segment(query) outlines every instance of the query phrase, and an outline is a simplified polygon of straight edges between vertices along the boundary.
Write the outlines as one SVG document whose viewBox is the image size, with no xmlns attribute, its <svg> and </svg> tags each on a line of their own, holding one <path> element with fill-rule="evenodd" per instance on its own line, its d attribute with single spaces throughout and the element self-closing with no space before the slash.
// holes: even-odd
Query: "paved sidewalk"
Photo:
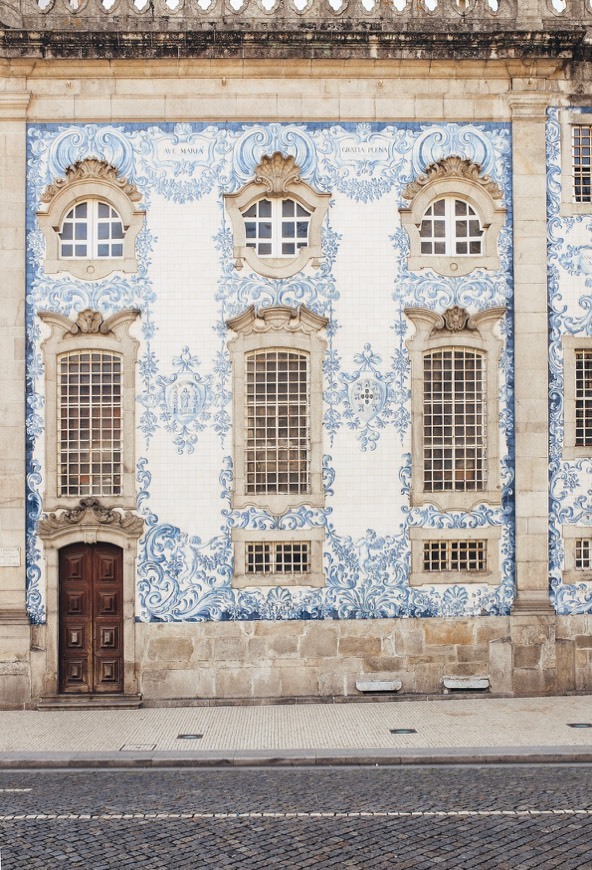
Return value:
<svg viewBox="0 0 592 870">
<path fill-rule="evenodd" d="M 488 698 L 357 703 L 254 706 L 150 708 L 136 710 L 0 711 L 0 768 L 37 767 L 103 767 L 295 764 L 391 764 L 533 762 L 592 762 L 592 729 L 569 727 L 569 723 L 592 723 L 592 696 L 575 696 L 554 698 L 501 699 Z M 390 729 L 415 728 L 415 733 L 393 734 Z M 195 736 L 189 739 L 179 738 L 182 734 Z"/>
</svg>

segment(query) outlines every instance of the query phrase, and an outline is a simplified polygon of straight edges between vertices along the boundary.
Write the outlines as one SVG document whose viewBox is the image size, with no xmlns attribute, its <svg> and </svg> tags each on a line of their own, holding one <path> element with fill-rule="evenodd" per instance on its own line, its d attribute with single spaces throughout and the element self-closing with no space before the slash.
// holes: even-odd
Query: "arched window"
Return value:
<svg viewBox="0 0 592 870">
<path fill-rule="evenodd" d="M 63 353 L 58 358 L 58 398 L 60 418 L 58 451 L 59 455 L 59 494 L 65 496 L 106 495 L 120 495 L 122 491 L 122 355 L 97 349 Z"/>
<path fill-rule="evenodd" d="M 295 258 L 299 250 L 309 245 L 309 230 L 312 213 L 299 203 L 292 199 L 263 199 L 259 200 L 242 212 L 245 223 L 246 247 L 254 250 L 259 257 Z"/>
<path fill-rule="evenodd" d="M 40 227 L 46 238 L 45 272 L 49 274 L 66 271 L 81 279 L 94 280 L 107 276 L 114 271 L 137 272 L 135 245 L 137 235 L 143 224 L 145 212 L 137 206 L 142 197 L 135 187 L 119 176 L 115 167 L 94 159 L 87 159 L 67 168 L 65 179 L 59 179 L 47 187 L 41 196 L 42 206 L 37 213 Z"/>
<path fill-rule="evenodd" d="M 424 174 L 408 185 L 403 194 L 410 206 L 400 209 L 401 222 L 410 237 L 408 268 L 413 271 L 429 268 L 440 274 L 448 276 L 465 275 L 477 268 L 500 269 L 500 261 L 497 248 L 498 236 L 505 219 L 505 210 L 500 204 L 503 192 L 492 179 L 481 174 L 480 167 L 468 160 L 451 156 L 429 166 Z"/>
<path fill-rule="evenodd" d="M 88 200 L 75 204 L 65 216 L 59 235 L 60 239 L 60 257 L 89 259 L 100 258 L 123 258 L 123 244 L 125 236 L 123 224 L 120 214 L 108 203 L 98 200 Z"/>
<path fill-rule="evenodd" d="M 46 407 L 55 411 L 47 415 L 45 439 L 46 446 L 45 477 L 46 488 L 44 502 L 47 511 L 59 507 L 74 508 L 83 497 L 106 497 L 112 506 L 134 509 L 135 505 L 135 365 L 138 343 L 129 331 L 139 312 L 132 310 L 119 312 L 104 320 L 99 312 L 88 309 L 79 313 L 75 321 L 53 312 L 39 312 L 39 317 L 51 330 L 43 345 L 46 379 Z"/>
<path fill-rule="evenodd" d="M 421 254 L 453 257 L 458 256 L 478 256 L 482 254 L 484 232 L 479 215 L 469 203 L 462 199 L 448 196 L 440 198 L 433 202 L 425 212 L 420 227 Z"/>
<path fill-rule="evenodd" d="M 253 506 L 279 516 L 298 506 L 322 507 L 324 503 L 322 471 L 322 363 L 325 342 L 319 333 L 327 326 L 327 320 L 302 306 L 298 309 L 278 306 L 254 310 L 253 306 L 241 315 L 228 321 L 228 326 L 237 335 L 228 343 L 232 358 L 234 389 L 234 486 L 232 505 L 235 510 Z M 235 560 L 234 585 L 239 588 L 269 586 L 323 586 L 322 557 L 323 530 L 317 526 L 294 529 L 232 529 Z"/>
<path fill-rule="evenodd" d="M 255 177 L 236 193 L 225 195 L 225 202 L 233 227 L 233 251 L 236 269 L 242 269 L 245 262 L 256 272 L 270 278 L 290 277 L 310 265 L 318 267 L 322 256 L 321 237 L 322 224 L 329 204 L 330 194 L 317 191 L 300 178 L 300 171 L 293 158 L 276 152 L 270 157 L 264 155 L 255 170 Z"/>
</svg>

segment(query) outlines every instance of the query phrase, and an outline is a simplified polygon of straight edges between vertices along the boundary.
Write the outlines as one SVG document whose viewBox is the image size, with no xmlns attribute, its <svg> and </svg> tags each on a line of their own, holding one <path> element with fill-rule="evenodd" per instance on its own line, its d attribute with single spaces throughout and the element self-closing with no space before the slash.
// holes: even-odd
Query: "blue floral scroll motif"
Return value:
<svg viewBox="0 0 592 870">
<path fill-rule="evenodd" d="M 231 175 L 223 180 L 229 192 L 241 186 L 246 182 L 253 180 L 255 169 L 264 155 L 270 155 L 277 151 L 294 157 L 302 178 L 313 184 L 317 161 L 315 145 L 311 136 L 304 125 L 271 123 L 266 125 L 245 125 L 244 132 L 237 138 L 233 148 Z"/>
<path fill-rule="evenodd" d="M 91 157 L 102 160 L 115 167 L 121 176 L 133 181 L 135 176 L 134 153 L 130 140 L 123 127 L 116 127 L 93 124 L 63 127 L 52 140 L 48 150 L 47 161 L 48 172 L 51 178 L 62 177 L 68 167 L 77 162 Z"/>
<path fill-rule="evenodd" d="M 408 155 L 410 142 L 414 134 L 410 130 L 403 128 L 386 127 L 378 131 L 370 123 L 358 123 L 353 131 L 337 125 L 321 131 L 315 139 L 319 156 L 319 172 L 322 176 L 324 186 L 333 191 L 339 191 L 357 202 L 371 202 L 390 192 L 396 186 L 402 186 L 411 180 Z"/>
<path fill-rule="evenodd" d="M 354 355 L 354 362 L 358 368 L 351 374 L 341 372 L 339 376 L 340 388 L 328 391 L 327 396 L 332 431 L 336 433 L 344 421 L 346 426 L 356 432 L 362 450 L 375 450 L 380 436 L 380 431 L 395 420 L 395 395 L 392 384 L 396 374 L 392 371 L 382 375 L 379 367 L 382 361 L 381 356 L 372 351 L 371 345 L 367 342 L 362 352 Z"/>
<path fill-rule="evenodd" d="M 580 232 L 584 224 L 588 235 L 592 228 L 589 214 L 566 218 L 560 215 L 561 191 L 561 135 L 558 110 L 553 108 L 548 111 L 547 136 L 547 203 L 549 322 L 549 480 L 550 491 L 549 548 L 551 603 L 561 615 L 592 612 L 592 582 L 570 584 L 563 581 L 564 553 L 562 526 L 569 525 L 592 526 L 592 461 L 588 459 L 563 460 L 564 432 L 564 373 L 562 339 L 564 335 L 592 335 L 592 296 L 582 294 L 577 301 L 579 312 L 562 294 L 563 285 L 570 286 L 565 276 L 583 277 L 586 288 L 592 287 L 592 251 L 591 245 L 572 242 L 572 237 Z"/>
<path fill-rule="evenodd" d="M 413 144 L 411 159 L 414 175 L 422 174 L 428 166 L 450 155 L 459 155 L 479 165 L 483 173 L 491 176 L 495 179 L 499 179 L 498 159 L 500 152 L 493 147 L 491 134 L 479 126 L 449 123 L 445 125 L 428 125 Z M 510 149 L 509 137 L 506 132 L 502 153 L 508 154 Z"/>
<path fill-rule="evenodd" d="M 177 370 L 170 376 L 158 375 L 155 382 L 159 388 L 158 403 L 160 418 L 166 430 L 174 434 L 173 441 L 179 454 L 193 453 L 198 439 L 198 433 L 205 429 L 211 416 L 209 409 L 212 401 L 211 390 L 211 376 L 202 377 L 198 371 L 200 364 L 198 357 L 191 354 L 189 347 L 185 346 L 178 357 L 173 358 L 173 368 Z"/>
</svg>

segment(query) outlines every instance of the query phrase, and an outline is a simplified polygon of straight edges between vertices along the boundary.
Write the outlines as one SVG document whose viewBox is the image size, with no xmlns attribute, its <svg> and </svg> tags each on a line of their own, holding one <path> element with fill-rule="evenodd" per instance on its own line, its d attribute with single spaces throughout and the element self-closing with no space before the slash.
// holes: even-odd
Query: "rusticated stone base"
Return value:
<svg viewBox="0 0 592 870">
<path fill-rule="evenodd" d="M 359 696 L 355 683 L 360 680 L 401 680 L 403 694 L 441 694 L 443 676 L 489 676 L 491 693 L 506 695 L 551 694 L 592 690 L 592 616 L 557 617 L 553 615 L 527 614 L 496 617 L 340 621 L 234 622 L 191 624 L 137 624 L 140 688 L 146 702 L 176 698 L 233 699 L 346 696 Z"/>
</svg>

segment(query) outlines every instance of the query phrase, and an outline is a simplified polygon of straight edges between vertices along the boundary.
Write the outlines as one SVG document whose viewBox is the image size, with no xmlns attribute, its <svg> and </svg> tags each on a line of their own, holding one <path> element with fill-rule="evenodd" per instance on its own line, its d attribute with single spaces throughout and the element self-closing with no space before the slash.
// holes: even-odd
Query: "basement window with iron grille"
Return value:
<svg viewBox="0 0 592 870">
<path fill-rule="evenodd" d="M 247 542 L 245 547 L 246 563 L 246 573 L 252 575 L 286 574 L 295 575 L 309 574 L 311 567 L 310 542 L 294 542 L 270 541 L 268 542 Z"/>
<path fill-rule="evenodd" d="M 423 572 L 485 572 L 487 568 L 487 540 L 429 540 L 423 542 Z"/>
</svg>

